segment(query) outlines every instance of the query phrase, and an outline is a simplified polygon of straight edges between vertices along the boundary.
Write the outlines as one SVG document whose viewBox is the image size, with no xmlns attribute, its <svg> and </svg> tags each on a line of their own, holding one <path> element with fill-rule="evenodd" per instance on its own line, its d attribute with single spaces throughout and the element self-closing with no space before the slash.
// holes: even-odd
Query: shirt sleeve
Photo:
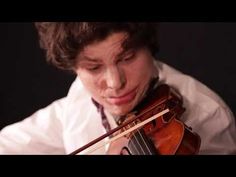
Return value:
<svg viewBox="0 0 236 177">
<path fill-rule="evenodd" d="M 64 109 L 66 98 L 61 99 L 54 102 L 48 106 L 36 112 L 32 115 L 22 121 L 13 124 L 6 127 L 1 130 L 0 135 L 0 154 L 61 154 L 65 153 L 62 135 L 63 129 L 61 121 L 63 114 L 63 107 Z"/>
<path fill-rule="evenodd" d="M 220 155 L 227 154 L 236 154 L 236 130 L 235 119 L 233 115 L 233 114 L 228 107 L 220 107 L 202 123 L 202 131 L 204 135 L 203 138 L 202 146 L 200 150 L 200 154 L 222 154 Z"/>
</svg>

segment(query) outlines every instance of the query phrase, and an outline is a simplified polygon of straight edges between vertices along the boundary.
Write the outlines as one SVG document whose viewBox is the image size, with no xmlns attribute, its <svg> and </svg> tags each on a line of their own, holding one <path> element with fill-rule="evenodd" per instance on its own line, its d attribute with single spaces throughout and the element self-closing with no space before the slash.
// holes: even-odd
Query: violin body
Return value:
<svg viewBox="0 0 236 177">
<path fill-rule="evenodd" d="M 146 153 L 141 151 L 139 152 L 136 151 L 137 148 L 132 147 L 131 144 L 132 141 L 131 138 L 123 137 L 116 141 L 111 143 L 108 150 L 107 154 L 112 155 L 119 155 L 117 154 L 126 155 L 193 155 L 198 154 L 198 153 L 200 146 L 200 138 L 197 134 L 192 132 L 189 128 L 185 127 L 183 123 L 178 121 L 175 118 L 162 129 L 154 133 L 151 136 L 143 135 L 149 138 L 153 144 L 155 148 L 151 153 Z M 171 131 L 174 129 L 176 131 Z M 172 132 L 172 134 L 169 133 Z M 144 149 L 146 148 L 141 148 Z"/>
<path fill-rule="evenodd" d="M 77 154 L 92 147 L 105 138 L 110 136 L 107 154 L 138 155 L 189 155 L 198 154 L 201 142 L 200 136 L 189 127 L 183 123 L 180 119 L 185 110 L 183 106 L 182 97 L 172 88 L 165 84 L 163 84 L 154 89 L 148 91 L 147 95 L 143 100 L 143 101 L 136 106 L 133 111 L 127 115 L 122 117 L 117 121 L 119 127 L 117 127 L 80 148 L 69 154 L 73 155 Z M 93 148 L 95 150 L 102 146 L 100 146 Z"/>
<path fill-rule="evenodd" d="M 158 88 L 151 92 L 147 98 L 142 103 L 138 105 L 134 112 L 125 117 L 120 120 L 119 124 L 122 124 L 128 121 L 134 117 L 141 114 L 141 117 L 125 127 L 120 131 L 124 131 L 135 125 L 160 112 L 167 108 L 170 110 L 169 112 L 147 124 L 141 128 L 123 137 L 116 141 L 111 143 L 107 154 L 118 154 L 141 155 L 151 155 L 155 154 L 164 155 L 187 155 L 196 154 L 199 152 L 201 140 L 199 135 L 191 130 L 192 129 L 179 120 L 182 114 L 185 110 L 182 106 L 182 100 L 180 95 L 167 85 L 160 85 Z"/>
</svg>

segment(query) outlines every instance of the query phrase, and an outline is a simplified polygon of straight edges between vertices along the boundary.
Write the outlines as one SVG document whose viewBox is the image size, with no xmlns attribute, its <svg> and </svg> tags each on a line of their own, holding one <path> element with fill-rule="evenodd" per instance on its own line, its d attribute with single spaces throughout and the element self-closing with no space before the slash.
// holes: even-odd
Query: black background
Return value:
<svg viewBox="0 0 236 177">
<path fill-rule="evenodd" d="M 46 63 L 45 54 L 39 47 L 37 34 L 35 29 L 33 23 L 0 23 L 0 63 L 1 61 L 0 78 L 1 83 L 0 90 L 0 129 L 5 126 L 23 119 L 37 110 L 46 106 L 53 101 L 66 95 L 69 88 L 75 77 L 74 75 L 61 71 Z M 191 75 L 205 84 L 219 94 L 231 108 L 234 113 L 236 112 L 236 103 L 235 99 L 236 93 L 236 86 L 235 82 L 236 78 L 235 62 L 236 56 L 236 23 L 216 22 L 162 22 L 160 25 L 159 37 L 160 41 L 160 52 L 158 56 L 164 61 L 185 73 Z"/>
</svg>

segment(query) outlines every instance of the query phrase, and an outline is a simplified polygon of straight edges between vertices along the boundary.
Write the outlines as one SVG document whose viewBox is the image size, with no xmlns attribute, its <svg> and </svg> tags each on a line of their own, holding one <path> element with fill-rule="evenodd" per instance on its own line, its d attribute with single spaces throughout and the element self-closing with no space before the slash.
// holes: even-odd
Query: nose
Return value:
<svg viewBox="0 0 236 177">
<path fill-rule="evenodd" d="M 108 68 L 106 74 L 106 83 L 107 87 L 113 89 L 117 89 L 115 90 L 123 88 L 123 85 L 124 87 L 126 81 L 124 73 L 120 68 L 116 67 L 110 67 L 112 68 Z"/>
</svg>

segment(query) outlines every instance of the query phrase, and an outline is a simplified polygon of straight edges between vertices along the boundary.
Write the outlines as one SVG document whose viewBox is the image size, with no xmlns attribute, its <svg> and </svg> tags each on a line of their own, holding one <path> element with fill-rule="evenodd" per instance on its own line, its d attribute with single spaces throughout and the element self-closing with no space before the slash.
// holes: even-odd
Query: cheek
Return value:
<svg viewBox="0 0 236 177">
<path fill-rule="evenodd" d="M 150 59 L 141 59 L 131 66 L 132 67 L 127 68 L 126 72 L 127 77 L 129 78 L 131 82 L 136 82 L 140 81 L 142 82 L 146 80 L 149 80 L 153 73 L 154 69 L 152 62 Z"/>
</svg>

